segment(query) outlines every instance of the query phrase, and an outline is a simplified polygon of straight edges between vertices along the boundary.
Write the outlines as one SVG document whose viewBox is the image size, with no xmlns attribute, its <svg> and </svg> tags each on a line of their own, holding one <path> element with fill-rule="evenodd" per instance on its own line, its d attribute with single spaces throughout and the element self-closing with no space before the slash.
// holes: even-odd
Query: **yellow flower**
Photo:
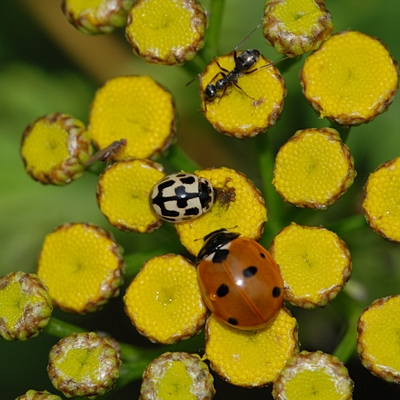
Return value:
<svg viewBox="0 0 400 400">
<path fill-rule="evenodd" d="M 400 310 L 400 295 L 395 295 L 375 300 L 369 307 L 365 309 L 358 322 L 358 331 L 357 346 L 362 364 L 375 375 L 389 382 L 400 383 L 400 359 L 398 355 L 400 351 L 399 333 L 400 329 L 400 321 L 398 317 Z"/>
<path fill-rule="evenodd" d="M 67 397 L 96 397 L 104 394 L 112 389 L 119 376 L 119 369 L 121 362 L 116 352 L 108 339 L 101 337 L 94 332 L 70 334 L 62 339 L 51 348 L 49 355 L 49 361 L 47 369 L 49 377 L 54 387 L 61 391 Z"/>
<path fill-rule="evenodd" d="M 162 166 L 149 160 L 133 160 L 116 163 L 105 169 L 99 179 L 97 189 L 97 198 L 100 209 L 111 224 L 121 230 L 141 232 L 150 232 L 159 227 L 162 222 L 152 211 L 149 202 L 149 194 L 155 183 L 161 179 L 164 175 Z"/>
<path fill-rule="evenodd" d="M 328 128 L 314 129 L 298 130 L 295 135 L 285 144 L 281 148 L 276 156 L 273 183 L 277 191 L 285 200 L 299 207 L 306 207 L 318 209 L 324 209 L 335 202 L 352 184 L 356 175 L 353 159 L 347 146 L 341 140 L 340 136 L 336 130 Z"/>
<path fill-rule="evenodd" d="M 214 397 L 215 391 L 213 384 L 214 379 L 205 363 L 201 361 L 200 357 L 196 354 L 191 354 L 180 352 L 171 353 L 167 352 L 155 359 L 149 364 L 144 372 L 140 396 L 139 400 L 170 399 L 177 399 L 194 400 L 199 399 L 206 400 L 210 400 Z"/>
<path fill-rule="evenodd" d="M 59 113 L 54 113 L 41 117 L 34 121 L 25 129 L 21 145 L 21 153 L 27 173 L 34 179 L 44 184 L 64 185 L 82 176 L 85 168 L 84 164 L 93 152 L 93 149 L 88 136 L 85 125 L 80 121 L 67 114 Z"/>
<path fill-rule="evenodd" d="M 176 119 L 175 108 L 171 94 L 149 76 L 120 76 L 110 80 L 101 88 L 97 91 L 92 104 L 89 119 L 89 135 L 99 149 L 103 149 L 115 140 L 126 139 L 127 143 L 124 153 L 124 158 L 149 158 L 154 157 L 162 152 L 170 145 L 175 134 L 175 125 Z"/>
<path fill-rule="evenodd" d="M 109 33 L 117 27 L 121 27 L 125 25 L 127 18 L 127 14 L 135 0 L 63 0 L 62 5 L 62 9 L 69 22 L 77 28 L 81 32 L 88 35 L 105 33 Z"/>
<path fill-rule="evenodd" d="M 276 51 L 292 57 L 317 49 L 321 44 L 331 33 L 333 29 L 333 25 L 331 15 L 327 10 L 323 0 L 268 0 L 265 4 L 263 23 L 263 32 L 268 44 L 273 45 Z"/>
<path fill-rule="evenodd" d="M 310 353 L 303 350 L 300 354 L 289 360 L 274 383 L 272 395 L 275 400 L 308 400 L 312 399 L 335 400 L 351 400 L 354 384 L 348 374 L 348 370 L 338 358 L 329 354 L 322 353 L 321 351 Z"/>
<path fill-rule="evenodd" d="M 263 329 L 246 331 L 233 328 L 221 322 L 212 314 L 208 320 L 206 326 L 206 337 L 205 358 L 209 360 L 212 368 L 216 372 L 225 380 L 234 385 L 248 387 L 264 386 L 274 381 L 288 359 L 298 353 L 297 325 L 296 321 L 285 308 L 281 308 L 269 326 Z"/>
<path fill-rule="evenodd" d="M 192 255 L 197 255 L 203 244 L 202 239 L 209 233 L 222 228 L 231 229 L 250 239 L 258 240 L 262 236 L 264 224 L 267 219 L 267 210 L 262 195 L 244 174 L 228 168 L 222 167 L 194 172 L 199 176 L 209 180 L 217 193 L 216 201 L 210 211 L 200 217 L 190 221 L 179 223 L 174 225 L 178 233 L 181 242 Z"/>
<path fill-rule="evenodd" d="M 128 287 L 124 300 L 127 314 L 139 332 L 153 342 L 171 344 L 190 337 L 198 333 L 205 321 L 207 310 L 202 300 L 194 265 L 183 257 L 178 255 L 169 254 L 164 256 L 154 257 L 144 264 L 141 270 Z"/>
<path fill-rule="evenodd" d="M 45 390 L 44 391 L 28 390 L 25 394 L 18 397 L 14 400 L 62 400 L 61 397 L 57 396 L 58 395 L 53 395 L 49 392 Z"/>
<path fill-rule="evenodd" d="M 136 54 L 144 58 L 147 62 L 152 63 L 172 65 L 183 63 L 192 59 L 204 45 L 204 38 L 207 25 L 207 15 L 201 4 L 194 0 L 137 0 L 131 9 L 126 27 L 126 36 Z"/>
<path fill-rule="evenodd" d="M 400 206 L 399 202 L 400 184 L 400 156 L 383 164 L 370 174 L 364 190 L 365 191 L 363 205 L 364 212 L 368 223 L 377 233 L 390 240 L 400 242 Z"/>
<path fill-rule="evenodd" d="M 346 244 L 334 233 L 322 227 L 310 227 L 293 224 L 283 229 L 274 239 L 271 245 L 270 252 L 279 266 L 284 280 L 285 294 L 285 300 L 297 306 L 308 308 L 313 308 L 319 306 L 325 306 L 334 299 L 350 278 L 352 267 L 350 252 Z"/>
<path fill-rule="evenodd" d="M 305 97 L 321 117 L 326 117 L 343 125 L 355 125 L 370 121 L 387 108 L 393 99 L 398 87 L 398 75 L 397 64 L 390 54 L 387 48 L 377 39 L 356 31 L 344 31 L 330 37 L 320 48 L 307 58 L 301 73 L 301 82 Z"/>
<path fill-rule="evenodd" d="M 48 324 L 52 313 L 52 302 L 49 294 L 46 288 L 41 281 L 36 275 L 18 271 L 19 272 L 12 272 L 0 278 L 0 337 L 6 340 L 19 340 L 24 341 L 30 338 L 38 335 L 41 330 Z"/>
<path fill-rule="evenodd" d="M 38 262 L 38 276 L 48 288 L 54 304 L 67 311 L 82 313 L 97 310 L 112 297 L 119 295 L 119 288 L 122 283 L 123 260 L 118 246 L 110 235 L 100 227 L 84 223 L 86 224 L 65 224 L 58 227 L 53 232 L 46 236 Z"/>
<path fill-rule="evenodd" d="M 219 90 L 216 98 L 209 100 L 205 97 L 206 87 L 210 84 L 214 84 L 220 79 L 235 67 L 234 54 L 229 54 L 218 57 L 210 62 L 201 75 L 200 85 L 202 109 L 206 117 L 216 130 L 224 134 L 238 138 L 252 137 L 264 131 L 274 124 L 282 112 L 284 99 L 286 95 L 286 88 L 282 77 L 277 69 L 271 62 L 261 55 L 253 67 L 240 76 L 236 85 L 232 84 L 228 85 L 223 90 Z"/>
</svg>

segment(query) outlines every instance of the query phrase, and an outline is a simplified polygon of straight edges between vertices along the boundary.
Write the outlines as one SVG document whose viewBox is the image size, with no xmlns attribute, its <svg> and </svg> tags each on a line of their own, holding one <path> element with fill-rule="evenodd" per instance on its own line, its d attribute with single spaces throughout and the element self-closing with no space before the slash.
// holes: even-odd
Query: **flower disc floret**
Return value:
<svg viewBox="0 0 400 400">
<path fill-rule="evenodd" d="M 272 395 L 275 400 L 308 400 L 312 399 L 335 400 L 351 400 L 354 386 L 354 383 L 349 376 L 347 369 L 341 361 L 335 356 L 318 351 L 313 353 L 303 351 L 288 361 L 283 369 L 274 383 Z"/>
<path fill-rule="evenodd" d="M 326 306 L 341 291 L 351 275 L 352 267 L 351 256 L 347 245 L 334 233 L 322 227 L 313 227 L 303 226 L 293 223 L 281 231 L 274 239 L 271 245 L 270 252 L 279 266 L 284 280 L 284 298 L 294 305 L 306 308 L 313 308 L 319 306 Z"/>
<path fill-rule="evenodd" d="M 119 294 L 119 288 L 123 280 L 123 261 L 120 249 L 110 234 L 97 226 L 85 223 L 63 224 L 46 236 L 40 255 L 38 265 L 38 275 L 48 288 L 51 297 L 55 305 L 67 311 L 78 313 L 83 313 L 97 310 L 111 298 Z"/>
<path fill-rule="evenodd" d="M 210 373 L 208 367 L 200 358 L 197 354 L 192 354 L 181 352 L 177 352 L 171 353 L 167 352 L 152 361 L 147 367 L 143 374 L 143 379 L 140 396 L 139 400 L 169 399 L 174 399 L 197 400 L 195 399 L 209 400 L 214 397 L 215 391 L 213 383 L 214 379 Z"/>
<path fill-rule="evenodd" d="M 283 53 L 291 57 L 293 57 L 319 48 L 321 44 L 331 33 L 333 29 L 333 25 L 331 15 L 327 10 L 323 0 L 275 0 L 273 1 L 266 1 L 265 5 L 263 23 L 263 32 L 268 44 L 272 45 L 278 53 Z"/>
<path fill-rule="evenodd" d="M 259 240 L 263 232 L 264 225 L 267 219 L 267 210 L 262 196 L 259 191 L 245 175 L 232 169 L 223 167 L 211 169 L 196 171 L 195 174 L 210 181 L 217 193 L 216 201 L 210 211 L 198 218 L 187 222 L 183 222 L 175 225 L 177 231 L 181 242 L 192 255 L 197 255 L 203 245 L 202 238 L 211 232 L 223 228 L 233 228 L 243 236 L 255 240 Z"/>
<path fill-rule="evenodd" d="M 393 99 L 398 87 L 398 73 L 397 64 L 390 54 L 387 48 L 377 39 L 356 31 L 345 31 L 331 36 L 320 48 L 307 58 L 301 73 L 301 82 L 305 97 L 312 106 L 322 117 L 326 117 L 342 125 L 355 125 L 370 121 L 387 108 Z"/>
<path fill-rule="evenodd" d="M 363 366 L 375 375 L 389 382 L 400 383 L 400 359 L 398 355 L 400 351 L 399 333 L 400 329 L 400 321 L 398 317 L 400 310 L 400 295 L 395 295 L 375 300 L 369 307 L 365 309 L 358 322 L 358 329 L 357 348 Z"/>
<path fill-rule="evenodd" d="M 67 114 L 59 113 L 52 113 L 39 118 L 32 122 L 24 131 L 21 146 L 21 154 L 25 167 L 27 173 L 34 179 L 44 184 L 64 185 L 82 176 L 85 169 L 84 163 L 87 161 L 93 152 L 92 146 L 84 124 L 80 121 Z"/>
<path fill-rule="evenodd" d="M 149 195 L 155 183 L 165 176 L 162 166 L 151 161 L 147 160 L 132 160 L 128 161 L 119 162 L 105 169 L 99 179 L 97 189 L 97 200 L 101 211 L 106 217 L 111 224 L 119 229 L 127 231 L 146 232 L 150 232 L 159 227 L 162 222 L 152 211 L 149 201 Z"/>
<path fill-rule="evenodd" d="M 203 302 L 197 280 L 196 270 L 193 264 L 183 257 L 178 255 L 169 254 L 153 258 L 143 265 L 142 269 L 130 284 L 124 297 L 126 313 L 141 334 L 158 343 L 171 344 L 190 337 L 196 334 L 204 324 L 206 318 L 207 310 Z"/>
<path fill-rule="evenodd" d="M 108 339 L 99 336 L 93 332 L 84 332 L 70 335 L 62 339 L 51 348 L 49 355 L 49 361 L 47 369 L 49 377 L 54 387 L 61 391 L 67 397 L 73 397 L 77 396 L 93 398 L 104 394 L 113 388 L 120 374 L 119 369 L 121 361 Z"/>
<path fill-rule="evenodd" d="M 364 189 L 364 196 L 363 207 L 366 219 L 371 228 L 384 237 L 392 241 L 400 242 L 400 205 L 399 201 L 400 185 L 400 156 L 383 164 L 372 173 L 370 175 Z"/>
<path fill-rule="evenodd" d="M 47 289 L 36 275 L 18 271 L 19 272 L 12 272 L 0 278 L 0 337 L 6 340 L 19 340 L 24 341 L 30 338 L 38 335 L 41 330 L 48 324 L 52 313 L 52 301 Z"/>
<path fill-rule="evenodd" d="M 299 130 L 286 144 L 280 148 L 275 160 L 273 184 L 278 193 L 287 201 L 299 207 L 305 207 L 319 209 L 324 209 L 337 201 L 340 196 L 344 194 L 352 184 L 356 175 L 353 158 L 348 148 L 341 140 L 340 136 L 336 130 L 329 128 Z"/>
<path fill-rule="evenodd" d="M 207 15 L 202 6 L 195 0 L 137 0 L 131 9 L 126 27 L 126 36 L 136 54 L 144 58 L 146 62 L 171 65 L 181 64 L 194 58 L 196 54 L 204 45 L 204 38 L 207 25 Z"/>
<path fill-rule="evenodd" d="M 125 158 L 149 158 L 154 157 L 162 152 L 170 145 L 175 134 L 175 125 L 176 119 L 174 102 L 170 93 L 149 76 L 119 76 L 108 81 L 97 91 L 92 104 L 89 119 L 89 135 L 99 149 L 103 149 L 115 140 L 126 139 L 127 143 L 124 153 Z"/>
<path fill-rule="evenodd" d="M 134 0 L 63 0 L 62 5 L 62 9 L 69 22 L 77 28 L 82 33 L 89 35 L 105 33 L 109 33 L 117 27 L 121 27 L 125 25 L 127 18 L 127 14 L 129 10 L 134 2 Z"/>
<path fill-rule="evenodd" d="M 224 379 L 233 385 L 247 387 L 261 387 L 273 382 L 288 359 L 297 354 L 299 345 L 297 335 L 297 322 L 285 308 L 281 309 L 268 327 L 263 329 L 246 331 L 233 328 L 221 322 L 212 314 L 206 322 L 206 337 L 205 356 L 210 362 L 211 368 Z"/>
<path fill-rule="evenodd" d="M 221 72 L 228 74 L 220 69 L 222 68 L 231 72 L 235 66 L 234 53 L 218 57 L 210 62 L 200 77 L 200 87 L 202 108 L 206 118 L 216 130 L 224 134 L 238 138 L 252 137 L 266 130 L 276 122 L 282 111 L 286 88 L 282 77 L 276 67 L 261 54 L 259 59 L 251 69 L 239 77 L 237 84 L 240 88 L 234 85 L 229 85 L 218 93 L 217 97 L 209 102 L 205 97 L 205 88 L 211 83 L 215 85 L 217 80 L 222 78 Z"/>
</svg>

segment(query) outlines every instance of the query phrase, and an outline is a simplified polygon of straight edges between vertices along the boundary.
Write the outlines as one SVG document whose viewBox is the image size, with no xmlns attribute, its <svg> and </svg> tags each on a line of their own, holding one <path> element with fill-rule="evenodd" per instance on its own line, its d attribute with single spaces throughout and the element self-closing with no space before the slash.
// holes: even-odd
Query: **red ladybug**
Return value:
<svg viewBox="0 0 400 400">
<path fill-rule="evenodd" d="M 210 233 L 204 237 L 204 244 L 197 257 L 198 263 L 197 269 L 199 282 L 204 300 L 208 308 L 222 321 L 236 328 L 249 330 L 265 328 L 283 304 L 283 282 L 278 265 L 268 251 L 264 249 L 261 245 L 252 239 L 240 237 L 239 233 L 230 232 L 224 228 Z"/>
</svg>

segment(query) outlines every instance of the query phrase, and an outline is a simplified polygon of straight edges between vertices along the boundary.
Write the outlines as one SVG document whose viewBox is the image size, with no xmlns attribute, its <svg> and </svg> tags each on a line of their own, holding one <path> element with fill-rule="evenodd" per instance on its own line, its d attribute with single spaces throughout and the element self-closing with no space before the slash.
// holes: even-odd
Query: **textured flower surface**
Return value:
<svg viewBox="0 0 400 400">
<path fill-rule="evenodd" d="M 68 395 L 96 396 L 114 388 L 106 397 L 120 400 L 154 395 L 154 382 L 158 397 L 209 398 L 221 399 L 262 399 L 287 393 L 293 398 L 351 398 L 354 380 L 354 398 L 398 399 L 400 387 L 386 382 L 398 382 L 397 313 L 400 278 L 397 166 L 399 157 L 397 100 L 398 73 L 395 58 L 400 49 L 396 34 L 398 7 L 397 2 L 328 2 L 329 14 L 322 0 L 262 0 L 258 8 L 239 0 L 203 0 L 210 14 L 192 0 L 94 0 L 36 1 L 5 2 L 0 36 L 2 63 L 0 78 L 0 239 L 0 274 L 8 283 L 0 291 L 0 330 L 18 339 L 29 339 L 32 319 L 19 324 L 22 315 L 36 300 L 9 277 L 10 271 L 38 271 L 42 283 L 44 311 L 32 318 L 39 323 L 40 338 L 23 342 L 0 340 L 0 368 L 3 372 L 2 398 L 55 396 L 63 394 L 52 388 L 44 365 L 55 342 L 67 353 L 57 353 L 50 378 Z M 208 211 L 192 221 L 162 220 L 152 211 L 150 194 L 162 176 L 191 173 L 211 181 L 212 191 L 186 191 L 174 186 L 157 201 L 162 205 L 170 194 L 172 207 L 190 210 L 188 194 L 208 205 L 205 193 L 216 194 Z M 242 329 L 229 326 L 232 309 L 258 311 L 256 276 L 259 266 L 269 260 L 281 282 L 267 290 L 269 310 L 277 311 L 262 329 Z M 198 254 L 210 233 L 222 228 L 239 241 L 209 242 L 207 260 Z M 106 372 L 106 382 L 99 382 L 97 372 L 109 362 L 98 356 L 104 348 L 116 368 Z M 94 348 L 68 346 L 77 335 L 96 337 Z M 200 274 L 202 262 L 223 268 L 221 282 L 212 268 Z M 237 293 L 221 311 L 211 301 L 222 304 L 225 293 Z M 199 290 L 202 281 L 219 283 L 216 289 Z M 274 264 L 263 250 L 253 252 L 259 245 L 275 254 Z M 93 36 L 120 26 L 119 32 Z M 200 299 L 210 299 L 206 309 Z"/>
</svg>

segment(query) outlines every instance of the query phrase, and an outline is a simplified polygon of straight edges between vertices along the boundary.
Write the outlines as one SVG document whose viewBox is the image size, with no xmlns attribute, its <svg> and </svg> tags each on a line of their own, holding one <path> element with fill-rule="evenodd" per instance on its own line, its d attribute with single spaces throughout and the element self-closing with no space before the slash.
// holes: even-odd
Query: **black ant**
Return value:
<svg viewBox="0 0 400 400">
<path fill-rule="evenodd" d="M 249 97 L 238 84 L 238 78 L 245 74 L 249 74 L 256 71 L 265 66 L 248 71 L 258 60 L 260 56 L 260 51 L 253 49 L 244 50 L 238 57 L 235 47 L 234 56 L 235 66 L 232 71 L 229 71 L 220 65 L 216 59 L 215 61 L 222 72 L 218 72 L 211 81 L 213 81 L 217 76 L 222 75 L 221 79 L 217 80 L 215 84 L 209 82 L 204 91 L 204 97 L 207 102 L 212 102 L 217 97 L 219 91 L 223 90 L 222 94 L 219 98 L 223 97 L 228 86 L 233 85 L 241 91 L 248 97 Z"/>
<path fill-rule="evenodd" d="M 220 65 L 216 59 L 214 59 L 221 71 L 217 73 L 211 81 L 211 82 L 220 75 L 223 76 L 214 83 L 209 83 L 204 90 L 204 98 L 207 103 L 214 101 L 216 97 L 219 97 L 219 102 L 224 95 L 228 86 L 233 85 L 248 97 L 253 100 L 238 84 L 238 78 L 246 74 L 249 74 L 271 65 L 275 63 L 270 63 L 254 69 L 250 70 L 256 63 L 259 59 L 260 55 L 259 51 L 255 49 L 249 49 L 244 51 L 237 55 L 237 49 L 260 27 L 261 23 L 259 23 L 256 28 L 237 45 L 234 50 L 234 58 L 235 66 L 231 72 Z M 222 91 L 222 95 L 218 96 L 218 92 Z"/>
</svg>

